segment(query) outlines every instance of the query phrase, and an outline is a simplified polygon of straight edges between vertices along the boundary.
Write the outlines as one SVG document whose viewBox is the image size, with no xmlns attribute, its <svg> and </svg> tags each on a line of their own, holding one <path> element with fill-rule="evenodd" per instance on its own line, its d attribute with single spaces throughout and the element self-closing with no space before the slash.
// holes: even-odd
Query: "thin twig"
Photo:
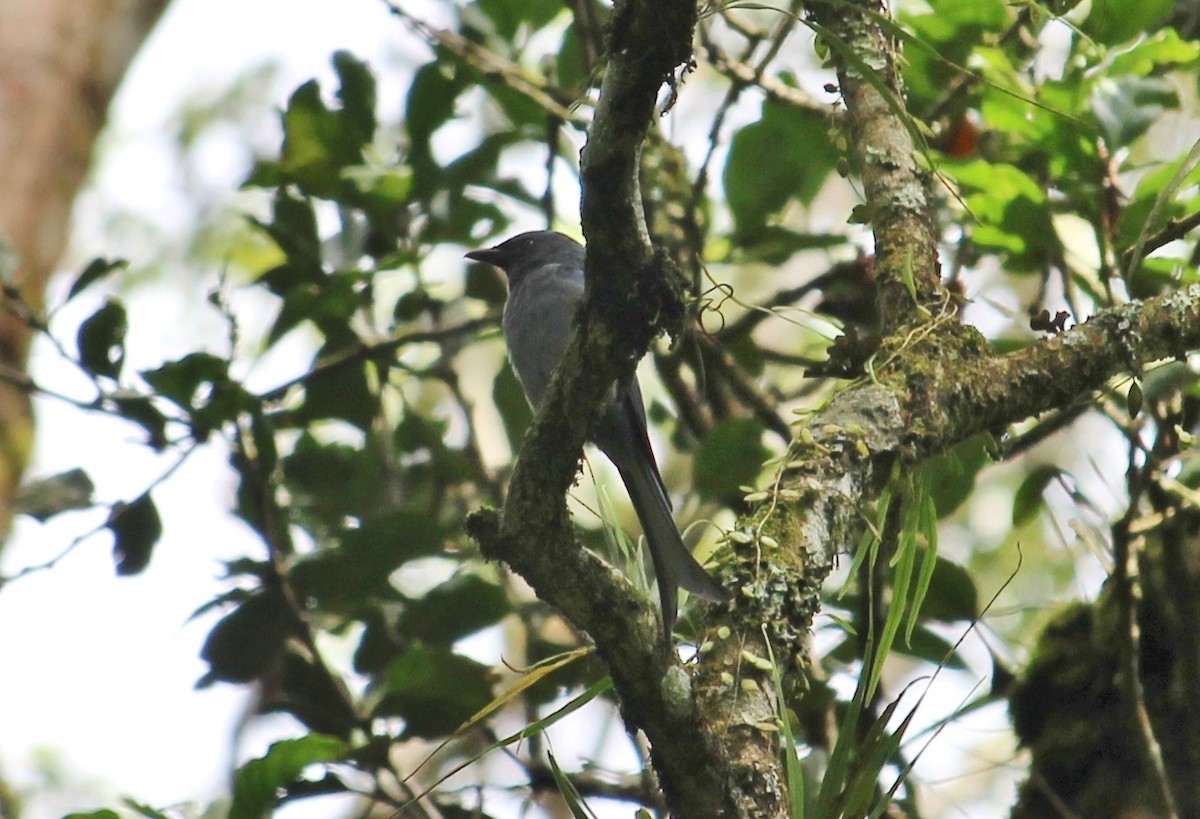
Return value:
<svg viewBox="0 0 1200 819">
<path fill-rule="evenodd" d="M 591 119 L 573 108 L 574 99 L 567 99 L 562 90 L 540 77 L 529 74 L 520 66 L 488 50 L 453 31 L 437 28 L 405 11 L 397 2 L 389 2 L 388 7 L 393 14 L 400 18 L 416 33 L 429 43 L 446 49 L 490 78 L 498 79 L 510 88 L 519 92 L 550 114 L 572 124 L 586 126 Z"/>
<path fill-rule="evenodd" d="M 406 333 L 380 342 L 365 344 L 330 355 L 317 362 L 311 370 L 259 395 L 259 399 L 267 403 L 274 403 L 284 398 L 289 391 L 295 387 L 308 384 L 343 368 L 368 361 L 373 361 L 389 357 L 397 350 L 410 344 L 431 342 L 442 343 L 499 324 L 499 316 L 494 312 L 481 317 L 443 328 Z"/>
<path fill-rule="evenodd" d="M 1124 515 L 1112 528 L 1113 538 L 1115 592 L 1122 626 L 1119 654 L 1125 687 L 1131 706 L 1131 717 L 1141 738 L 1139 748 L 1143 763 L 1158 785 L 1166 818 L 1177 819 L 1178 815 L 1174 797 L 1162 754 L 1146 705 L 1140 666 L 1140 641 L 1141 631 L 1138 621 L 1138 601 L 1141 591 L 1138 581 L 1138 555 L 1133 547 L 1130 525 L 1136 516 L 1139 503 L 1146 486 L 1145 471 L 1132 465 L 1129 482 L 1130 496 L 1128 507 Z M 1128 431 L 1129 443 L 1129 464 L 1137 464 L 1143 448 L 1136 430 Z"/>
</svg>

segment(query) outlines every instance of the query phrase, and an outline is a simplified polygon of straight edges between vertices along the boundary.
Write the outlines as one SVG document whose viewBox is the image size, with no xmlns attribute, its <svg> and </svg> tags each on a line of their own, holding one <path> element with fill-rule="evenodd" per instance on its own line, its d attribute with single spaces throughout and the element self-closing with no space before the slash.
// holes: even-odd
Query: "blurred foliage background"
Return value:
<svg viewBox="0 0 1200 819">
<path fill-rule="evenodd" d="M 531 414 L 504 359 L 497 322 L 505 291 L 497 272 L 460 257 L 522 230 L 549 226 L 578 236 L 578 160 L 604 68 L 604 3 L 479 0 L 420 14 L 392 5 L 395 36 L 423 44 L 414 65 L 377 67 L 345 51 L 330 55 L 337 81 L 299 85 L 281 107 L 282 142 L 250 149 L 243 194 L 229 212 L 188 214 L 158 263 L 136 270 L 106 256 L 103 239 L 48 316 L 9 292 L 8 299 L 83 377 L 67 395 L 31 381 L 33 392 L 123 420 L 136 443 L 181 464 L 203 447 L 221 450 L 237 483 L 233 513 L 258 541 L 225 566 L 226 590 L 201 611 L 219 615 L 203 646 L 203 685 L 247 685 L 256 714 L 289 714 L 277 744 L 236 771 L 230 794 L 182 813 L 251 817 L 294 804 L 323 805 L 324 815 L 512 815 L 526 809 L 627 815 L 634 805 L 662 810 L 642 745 L 625 735 L 604 670 L 575 631 L 502 567 L 484 562 L 462 528 L 472 509 L 497 504 Z M 1196 551 L 1200 395 L 1195 358 L 1148 367 L 1044 418 L 969 440 L 920 469 L 938 532 L 920 540 L 932 566 L 919 615 L 893 645 L 877 695 L 863 704 L 877 724 L 850 735 L 837 730 L 870 658 L 863 636 L 872 607 L 848 550 L 814 630 L 816 664 L 804 691 L 784 706 L 810 793 L 807 815 L 853 815 L 857 787 L 887 816 L 1050 815 L 1024 780 L 1031 749 L 1068 731 L 1048 721 L 1082 707 L 1112 756 L 1105 769 L 1114 783 L 1138 781 L 1138 750 L 1112 744 L 1121 727 L 1096 664 L 1083 668 L 1059 644 L 1090 644 L 1101 664 L 1119 641 L 1104 604 L 1121 538 L 1140 538 L 1147 597 L 1143 666 L 1168 680 L 1195 661 Z M 806 418 L 839 384 L 820 364 L 839 334 L 868 350 L 876 333 L 870 246 L 832 74 L 797 4 L 728 4 L 703 8 L 695 55 L 643 152 L 642 184 L 650 232 L 688 275 L 695 320 L 686 336 L 662 342 L 642 366 L 656 448 L 682 529 L 708 555 Z M 1195 282 L 1197 69 L 1197 18 L 1188 3 L 1011 4 L 900 2 L 893 32 L 901 46 L 910 122 L 937 181 L 944 279 L 964 298 L 959 319 L 980 329 L 997 351 L 1018 349 L 1108 307 Z M 124 294 L 143 278 L 171 274 L 179 258 L 209 273 L 178 291 L 216 332 L 189 354 L 132 371 L 124 359 L 140 317 L 124 308 Z M 592 456 L 571 499 L 584 542 L 646 582 L 625 534 L 639 530 L 608 466 Z M 155 503 L 158 480 L 116 506 L 77 548 L 101 549 L 109 532 L 117 574 L 140 574 L 173 544 Z M 179 112 L 177 172 L 202 176 L 206 140 L 263 113 L 262 73 Z M 73 470 L 26 486 L 20 511 L 41 520 L 95 504 L 88 475 Z M 837 748 L 852 747 L 863 771 L 835 810 L 815 797 Z M 404 88 L 401 113 L 380 119 L 382 73 Z M 1163 745 L 1187 747 L 1198 716 L 1174 715 L 1181 734 Z M 118 812 L 176 816 L 133 795 Z M 55 311 L 87 302 L 85 319 L 63 327 Z M 117 208 L 104 231 L 145 229 Z M 1085 774 L 1054 768 L 1057 792 Z"/>
</svg>

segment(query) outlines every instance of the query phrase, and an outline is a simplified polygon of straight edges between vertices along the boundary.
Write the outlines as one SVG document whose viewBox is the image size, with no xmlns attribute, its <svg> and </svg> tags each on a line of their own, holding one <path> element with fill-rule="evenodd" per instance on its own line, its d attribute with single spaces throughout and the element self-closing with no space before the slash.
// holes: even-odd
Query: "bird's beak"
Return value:
<svg viewBox="0 0 1200 819">
<path fill-rule="evenodd" d="M 499 267 L 504 254 L 497 248 L 487 248 L 471 251 L 465 254 L 465 258 Z"/>
</svg>

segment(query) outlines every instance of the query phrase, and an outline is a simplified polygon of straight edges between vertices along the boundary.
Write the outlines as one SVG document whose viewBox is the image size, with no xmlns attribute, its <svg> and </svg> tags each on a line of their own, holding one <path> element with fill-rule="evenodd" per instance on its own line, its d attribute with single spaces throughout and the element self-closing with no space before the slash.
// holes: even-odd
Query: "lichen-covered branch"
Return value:
<svg viewBox="0 0 1200 819">
<path fill-rule="evenodd" d="M 615 4 L 609 28 L 609 51 L 600 98 L 581 161 L 583 189 L 582 220 L 588 243 L 587 270 L 588 286 L 580 324 L 519 455 L 502 514 L 477 513 L 468 526 L 487 555 L 508 562 L 548 601 L 590 634 L 611 672 L 628 727 L 642 729 L 650 740 L 654 765 L 671 812 L 685 817 L 733 816 L 737 811 L 720 757 L 718 739 L 705 730 L 687 675 L 661 641 L 654 606 L 605 563 L 579 547 L 572 533 L 564 499 L 576 473 L 583 444 L 613 381 L 628 378 L 660 327 L 682 321 L 681 300 L 649 243 L 638 185 L 638 155 L 651 125 L 659 90 L 690 60 L 696 5 L 679 0 L 663 3 L 629 0 Z"/>
<path fill-rule="evenodd" d="M 884 3 L 877 0 L 860 0 L 856 2 L 820 2 L 808 4 L 809 19 L 833 58 L 846 111 L 852 167 L 861 177 L 865 196 L 864 213 L 874 231 L 879 310 L 885 332 L 892 332 L 910 321 L 922 319 L 918 307 L 933 313 L 942 299 L 928 170 L 920 160 L 924 146 L 919 143 L 919 133 L 904 106 L 904 96 L 896 62 L 897 45 L 880 23 L 889 13 Z"/>
</svg>

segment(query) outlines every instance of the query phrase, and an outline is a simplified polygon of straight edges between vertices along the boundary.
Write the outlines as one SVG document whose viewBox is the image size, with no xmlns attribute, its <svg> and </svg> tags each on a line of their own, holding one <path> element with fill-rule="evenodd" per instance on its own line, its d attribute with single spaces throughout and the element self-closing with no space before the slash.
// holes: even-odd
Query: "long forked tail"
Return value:
<svg viewBox="0 0 1200 819">
<path fill-rule="evenodd" d="M 678 591 L 680 587 L 706 599 L 719 602 L 729 599 L 728 592 L 709 575 L 687 548 L 673 519 L 670 506 L 653 460 L 649 458 L 637 458 L 635 464 L 623 463 L 617 464 L 647 539 L 657 579 L 665 633 L 669 643 L 678 611 Z"/>
</svg>

